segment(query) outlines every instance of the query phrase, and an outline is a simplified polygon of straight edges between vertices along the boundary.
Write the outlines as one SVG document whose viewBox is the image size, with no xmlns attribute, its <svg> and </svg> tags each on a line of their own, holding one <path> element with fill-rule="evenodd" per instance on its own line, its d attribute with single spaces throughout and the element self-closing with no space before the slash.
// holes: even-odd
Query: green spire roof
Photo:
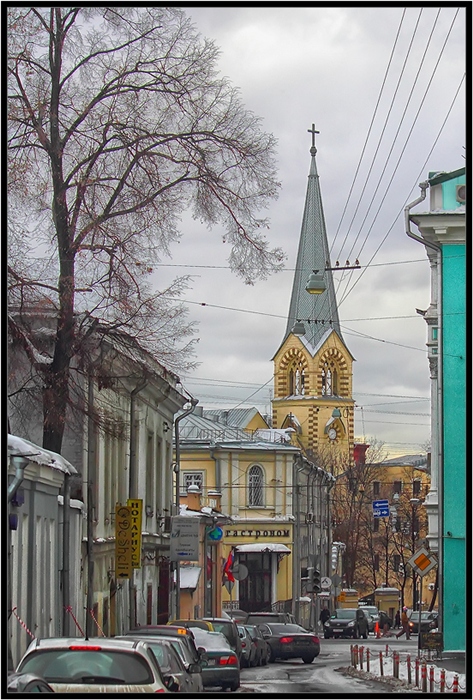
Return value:
<svg viewBox="0 0 473 700">
<path fill-rule="evenodd" d="M 301 232 L 287 325 L 284 341 L 290 333 L 296 321 L 302 321 L 305 328 L 305 335 L 301 337 L 315 350 L 324 336 L 333 328 L 342 339 L 340 327 L 332 274 L 326 267 L 331 267 L 319 181 L 316 164 L 315 127 L 312 124 L 312 146 L 310 150 L 311 160 Z M 310 275 L 315 269 L 324 276 L 326 290 L 320 294 L 309 294 L 305 288 Z"/>
</svg>

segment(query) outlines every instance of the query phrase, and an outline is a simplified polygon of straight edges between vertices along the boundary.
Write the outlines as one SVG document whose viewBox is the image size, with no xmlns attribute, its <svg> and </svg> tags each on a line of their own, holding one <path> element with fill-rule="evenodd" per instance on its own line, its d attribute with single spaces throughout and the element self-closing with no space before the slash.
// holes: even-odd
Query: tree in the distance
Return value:
<svg viewBox="0 0 473 700">
<path fill-rule="evenodd" d="M 193 326 L 187 322 L 185 308 L 177 302 L 187 280 L 179 279 L 169 289 L 154 292 L 149 282 L 154 265 L 170 252 L 170 245 L 179 239 L 180 214 L 190 207 L 195 217 L 211 226 L 219 224 L 230 247 L 229 266 L 248 283 L 280 268 L 284 256 L 279 248 L 271 250 L 265 237 L 267 221 L 258 214 L 277 194 L 273 136 L 262 131 L 259 119 L 243 107 L 236 89 L 216 72 L 217 49 L 212 41 L 202 40 L 181 9 L 174 7 L 18 7 L 8 8 L 8 149 L 9 303 L 21 312 L 8 318 L 11 337 L 23 347 L 42 382 L 43 412 L 43 446 L 60 453 L 69 396 L 71 361 L 79 355 L 92 325 L 78 321 L 93 316 L 135 337 L 171 369 L 181 369 L 192 360 Z M 19 323 L 22 308 L 41 305 L 57 314 L 52 355 L 38 357 L 37 339 L 27 324 Z"/>
</svg>

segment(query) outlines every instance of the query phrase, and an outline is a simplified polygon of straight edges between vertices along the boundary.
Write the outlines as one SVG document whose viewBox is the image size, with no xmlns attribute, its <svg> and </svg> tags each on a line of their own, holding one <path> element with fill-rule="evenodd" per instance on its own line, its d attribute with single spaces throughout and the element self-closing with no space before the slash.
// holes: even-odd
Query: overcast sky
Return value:
<svg viewBox="0 0 473 700">
<path fill-rule="evenodd" d="M 354 358 L 353 396 L 356 402 L 355 439 L 382 440 L 391 456 L 421 452 L 430 437 L 430 382 L 426 348 L 426 324 L 415 310 L 428 308 L 430 297 L 430 271 L 425 248 L 405 235 L 403 213 L 405 205 L 420 196 L 419 184 L 432 171 L 453 171 L 465 165 L 465 45 L 465 11 L 456 7 L 406 7 L 378 7 L 225 7 L 184 7 L 203 36 L 213 39 L 221 50 L 219 68 L 240 90 L 245 106 L 263 119 L 263 128 L 276 136 L 281 187 L 279 198 L 269 209 L 271 246 L 282 246 L 287 253 L 286 270 L 248 287 L 228 270 L 226 259 L 230 252 L 218 228 L 210 231 L 184 216 L 182 241 L 173 247 L 171 265 L 159 267 L 159 286 L 177 274 L 191 274 L 194 281 L 185 295 L 192 320 L 198 321 L 197 371 L 182 378 L 184 385 L 205 409 L 255 405 L 262 413 L 270 410 L 273 367 L 271 360 L 282 341 L 286 324 L 310 163 L 311 123 L 316 124 L 317 163 L 332 263 L 359 260 L 362 268 L 349 278 L 334 274 L 343 337 Z"/>
</svg>

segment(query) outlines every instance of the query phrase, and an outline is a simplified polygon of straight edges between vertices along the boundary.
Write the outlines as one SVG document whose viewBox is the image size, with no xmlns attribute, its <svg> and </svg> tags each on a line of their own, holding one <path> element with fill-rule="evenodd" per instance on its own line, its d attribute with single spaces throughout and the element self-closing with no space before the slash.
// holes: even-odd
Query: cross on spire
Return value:
<svg viewBox="0 0 473 700">
<path fill-rule="evenodd" d="M 315 134 L 319 134 L 320 132 L 315 129 L 315 124 L 312 124 L 312 129 L 309 129 L 308 132 L 312 134 L 312 148 L 315 148 Z"/>
</svg>

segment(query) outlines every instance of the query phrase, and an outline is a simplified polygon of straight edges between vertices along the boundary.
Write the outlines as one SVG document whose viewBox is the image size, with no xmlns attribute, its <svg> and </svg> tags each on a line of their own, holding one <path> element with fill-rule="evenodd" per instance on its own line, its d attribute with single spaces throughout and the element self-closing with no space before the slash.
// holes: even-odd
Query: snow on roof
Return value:
<svg viewBox="0 0 473 700">
<path fill-rule="evenodd" d="M 62 456 L 54 452 L 41 447 L 25 439 L 8 434 L 8 452 L 9 456 L 19 455 L 25 457 L 31 462 L 42 465 L 48 466 L 69 475 L 78 473 L 76 468 Z"/>
</svg>

